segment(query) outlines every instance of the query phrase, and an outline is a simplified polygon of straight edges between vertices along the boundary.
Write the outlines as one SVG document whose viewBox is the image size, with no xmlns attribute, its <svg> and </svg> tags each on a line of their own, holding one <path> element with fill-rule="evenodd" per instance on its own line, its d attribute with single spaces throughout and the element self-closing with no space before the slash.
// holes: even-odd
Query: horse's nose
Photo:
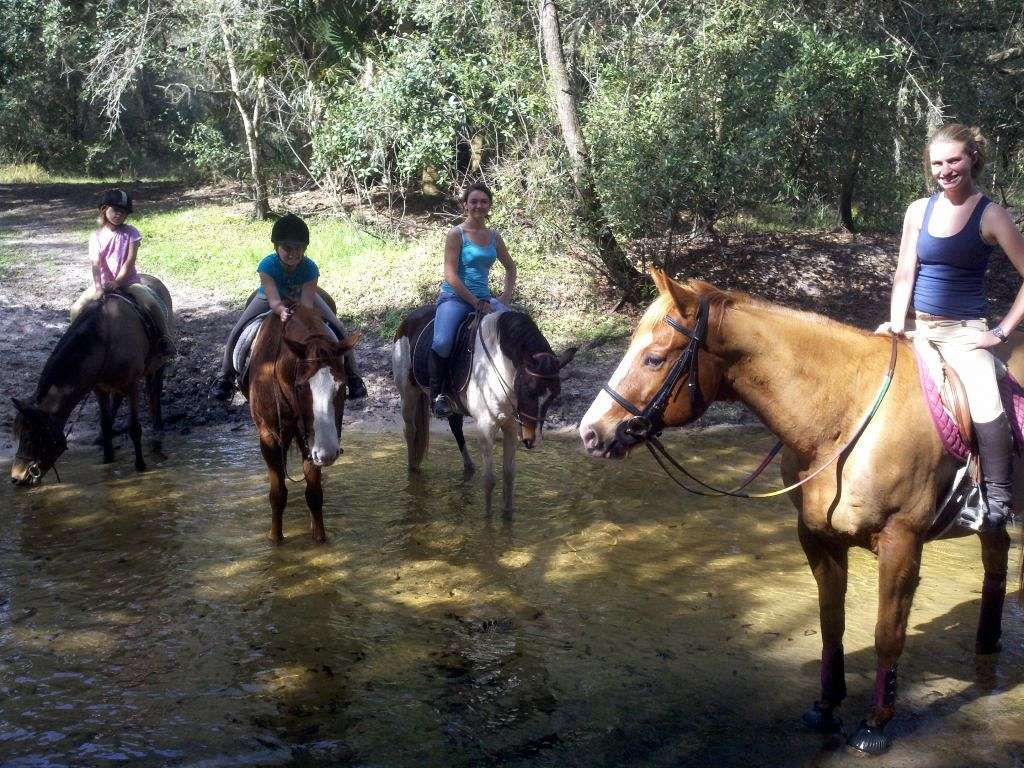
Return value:
<svg viewBox="0 0 1024 768">
<path fill-rule="evenodd" d="M 529 450 L 533 448 L 535 444 L 535 440 L 532 438 L 526 438 L 522 441 L 525 448 Z"/>
<path fill-rule="evenodd" d="M 602 447 L 601 441 L 595 429 L 588 427 L 581 430 L 581 436 L 585 450 L 589 453 L 596 453 L 601 451 Z"/>
</svg>

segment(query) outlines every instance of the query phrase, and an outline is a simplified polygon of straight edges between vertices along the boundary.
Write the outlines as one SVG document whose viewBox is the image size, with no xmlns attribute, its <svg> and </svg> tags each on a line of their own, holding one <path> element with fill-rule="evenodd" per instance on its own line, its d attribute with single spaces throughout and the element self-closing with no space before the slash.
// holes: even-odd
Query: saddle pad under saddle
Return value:
<svg viewBox="0 0 1024 768">
<path fill-rule="evenodd" d="M 264 318 L 272 312 L 268 311 L 257 316 L 244 327 L 232 351 L 232 360 L 233 366 L 239 378 L 239 382 L 243 381 L 247 371 L 252 344 L 258 332 Z M 329 337 L 335 341 L 338 341 L 336 334 L 330 326 L 325 322 L 324 327 Z"/>
<path fill-rule="evenodd" d="M 954 418 L 946 409 L 941 400 L 939 388 L 927 363 L 916 349 L 919 376 L 923 394 L 937 432 L 945 450 L 956 459 L 963 462 L 967 460 L 970 450 L 964 441 Z M 1017 451 L 1020 452 L 1024 446 L 1024 389 L 1008 370 L 1003 368 L 998 379 L 998 384 L 1004 410 L 1008 417 Z"/>
<path fill-rule="evenodd" d="M 452 349 L 448 370 L 448 389 L 455 394 L 461 393 L 467 387 L 471 370 L 473 347 L 476 335 L 476 326 L 473 321 L 477 318 L 477 313 L 470 313 L 459 326 Z M 429 390 L 429 356 L 434 334 L 434 319 L 431 319 L 419 335 L 412 355 L 413 359 L 412 372 L 414 381 L 421 389 Z"/>
</svg>

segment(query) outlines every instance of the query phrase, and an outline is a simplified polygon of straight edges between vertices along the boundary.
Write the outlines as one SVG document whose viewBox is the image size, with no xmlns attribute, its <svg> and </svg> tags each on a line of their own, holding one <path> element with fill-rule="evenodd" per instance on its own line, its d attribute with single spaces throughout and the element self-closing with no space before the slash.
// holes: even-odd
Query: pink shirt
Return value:
<svg viewBox="0 0 1024 768">
<path fill-rule="evenodd" d="M 131 244 L 140 242 L 142 238 L 138 230 L 128 224 L 123 224 L 115 230 L 105 227 L 99 228 L 92 233 L 89 242 L 89 254 L 93 264 L 98 268 L 101 284 L 105 286 L 114 280 L 123 265 L 127 261 Z M 124 286 L 142 282 L 133 264 L 123 282 Z"/>
</svg>

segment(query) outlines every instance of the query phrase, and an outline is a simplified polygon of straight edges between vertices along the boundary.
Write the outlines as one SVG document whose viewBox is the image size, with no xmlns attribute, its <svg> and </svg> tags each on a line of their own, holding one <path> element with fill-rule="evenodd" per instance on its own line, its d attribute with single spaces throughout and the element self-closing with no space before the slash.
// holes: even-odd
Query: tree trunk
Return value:
<svg viewBox="0 0 1024 768">
<path fill-rule="evenodd" d="M 555 0 L 540 0 L 539 13 L 543 47 L 552 87 L 556 113 L 570 160 L 581 216 L 608 278 L 630 299 L 634 296 L 642 276 L 629 261 L 610 228 L 594 186 L 588 148 L 579 122 L 575 96 L 572 91 L 566 67 Z"/>
<path fill-rule="evenodd" d="M 269 218 L 269 202 L 266 182 L 264 178 L 261 159 L 258 123 L 259 113 L 259 100 L 258 93 L 253 103 L 251 116 L 246 106 L 238 73 L 233 47 L 231 43 L 226 22 L 221 8 L 218 3 L 218 18 L 230 81 L 232 99 L 239 113 L 242 122 L 250 162 L 252 183 L 254 209 L 253 213 L 255 220 L 264 220 Z"/>
</svg>

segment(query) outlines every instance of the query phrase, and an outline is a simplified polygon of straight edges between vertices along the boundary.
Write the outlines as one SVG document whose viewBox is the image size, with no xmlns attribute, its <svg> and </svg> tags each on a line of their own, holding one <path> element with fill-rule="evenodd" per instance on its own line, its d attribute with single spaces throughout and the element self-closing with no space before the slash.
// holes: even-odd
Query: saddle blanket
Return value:
<svg viewBox="0 0 1024 768">
<path fill-rule="evenodd" d="M 247 372 L 250 353 L 252 344 L 258 332 L 264 318 L 272 312 L 268 311 L 257 316 L 244 327 L 232 352 L 232 358 L 233 366 L 241 381 Z M 335 341 L 338 341 L 336 334 L 328 324 L 324 321 L 324 327 L 329 337 Z"/>
<path fill-rule="evenodd" d="M 934 369 L 915 346 L 920 381 L 924 397 L 937 432 L 947 453 L 965 463 L 971 450 L 965 443 L 953 415 L 948 412 L 942 403 Z M 1008 370 L 1000 364 L 998 383 L 1004 410 L 1008 418 L 1016 447 L 1018 453 L 1024 446 L 1024 389 Z"/>
<path fill-rule="evenodd" d="M 478 314 L 470 313 L 461 323 L 457 332 L 449 360 L 449 376 L 447 384 L 451 393 L 456 395 L 464 390 L 468 384 L 472 366 L 473 347 L 476 335 L 476 328 L 474 322 Z M 414 380 L 421 389 L 429 390 L 429 356 L 434 334 L 434 321 L 432 318 L 423 329 L 417 339 L 412 355 L 412 372 Z"/>
</svg>

